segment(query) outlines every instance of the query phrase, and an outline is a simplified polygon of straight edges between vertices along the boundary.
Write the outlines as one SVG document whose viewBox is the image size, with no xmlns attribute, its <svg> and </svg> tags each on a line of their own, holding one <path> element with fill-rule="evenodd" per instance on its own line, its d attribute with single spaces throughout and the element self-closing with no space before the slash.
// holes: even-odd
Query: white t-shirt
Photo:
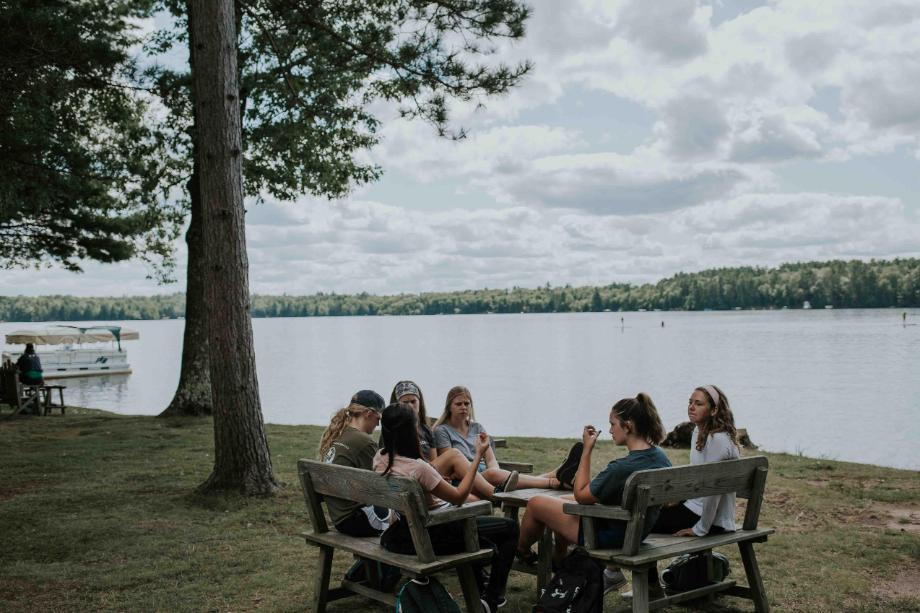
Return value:
<svg viewBox="0 0 920 613">
<path fill-rule="evenodd" d="M 700 520 L 692 528 L 695 535 L 702 536 L 708 534 L 712 525 L 716 525 L 727 531 L 735 531 L 736 494 L 732 493 L 686 500 L 684 504 L 688 509 L 700 516 Z M 695 428 L 692 434 L 690 450 L 690 464 L 695 465 L 740 458 L 739 449 L 732 442 L 728 434 L 724 432 L 719 432 L 709 435 L 705 446 L 702 451 L 696 449 L 699 429 Z"/>
<path fill-rule="evenodd" d="M 414 459 L 396 455 L 389 473 L 412 478 L 418 481 L 427 494 L 429 508 L 438 508 L 449 504 L 434 496 L 432 492 L 437 485 L 444 480 L 435 468 L 421 459 Z M 388 455 L 383 454 L 383 450 L 379 450 L 373 458 L 373 470 L 381 475 L 386 469 L 389 459 Z"/>
</svg>

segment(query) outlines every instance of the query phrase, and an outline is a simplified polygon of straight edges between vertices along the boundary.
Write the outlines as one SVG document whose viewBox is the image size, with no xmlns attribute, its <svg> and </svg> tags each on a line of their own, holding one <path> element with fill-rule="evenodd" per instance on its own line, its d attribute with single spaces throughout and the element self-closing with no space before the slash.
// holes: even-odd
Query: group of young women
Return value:
<svg viewBox="0 0 920 613">
<path fill-rule="evenodd" d="M 387 408 L 381 396 L 367 389 L 354 394 L 349 405 L 335 413 L 320 443 L 320 455 L 324 461 L 415 478 L 427 493 L 430 509 L 480 498 L 489 499 L 497 492 L 532 487 L 573 490 L 569 497 L 534 496 L 529 502 L 520 527 L 511 519 L 491 516 L 477 518 L 480 546 L 493 549 L 490 572 L 477 573 L 485 611 L 494 611 L 504 604 L 504 590 L 515 555 L 526 563 L 535 562 L 536 554 L 530 549 L 546 526 L 554 532 L 557 558 L 562 558 L 570 545 L 583 542 L 578 517 L 563 512 L 564 503 L 573 499 L 582 504 L 621 504 L 626 479 L 635 471 L 672 465 L 658 445 L 666 435 L 656 407 L 649 396 L 642 393 L 616 402 L 609 413 L 610 432 L 616 444 L 627 448 L 627 455 L 609 462 L 601 472 L 591 478 L 591 456 L 600 433 L 594 426 L 586 425 L 581 438 L 557 470 L 534 477 L 500 469 L 488 434 L 475 419 L 471 392 L 460 385 L 449 390 L 442 415 L 430 427 L 422 391 L 413 381 L 400 381 L 394 388 Z M 688 403 L 688 417 L 695 426 L 691 443 L 691 465 L 740 457 L 734 421 L 727 396 L 715 385 L 704 385 L 693 390 Z M 730 494 L 683 501 L 678 505 L 649 509 L 643 533 L 664 532 L 686 537 L 735 530 L 735 496 Z M 381 545 L 396 553 L 415 553 L 407 523 L 385 510 L 327 498 L 330 516 L 338 531 L 356 536 L 381 535 Z M 436 555 L 458 553 L 465 549 L 459 524 L 442 524 L 429 529 Z M 625 523 L 611 519 L 598 528 L 599 547 L 614 548 L 623 545 Z M 609 590 L 626 583 L 621 571 L 608 567 L 604 582 Z M 379 447 L 371 436 L 378 424 L 383 427 Z M 657 574 L 650 573 L 650 585 L 657 584 Z"/>
</svg>

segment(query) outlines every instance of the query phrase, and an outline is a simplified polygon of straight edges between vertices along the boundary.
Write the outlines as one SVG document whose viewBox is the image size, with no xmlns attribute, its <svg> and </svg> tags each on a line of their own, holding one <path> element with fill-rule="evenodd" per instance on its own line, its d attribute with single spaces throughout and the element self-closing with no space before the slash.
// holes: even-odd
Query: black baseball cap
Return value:
<svg viewBox="0 0 920 613">
<path fill-rule="evenodd" d="M 375 411 L 379 413 L 383 411 L 385 404 L 384 398 L 372 390 L 360 390 L 353 395 L 351 402 Z"/>
</svg>

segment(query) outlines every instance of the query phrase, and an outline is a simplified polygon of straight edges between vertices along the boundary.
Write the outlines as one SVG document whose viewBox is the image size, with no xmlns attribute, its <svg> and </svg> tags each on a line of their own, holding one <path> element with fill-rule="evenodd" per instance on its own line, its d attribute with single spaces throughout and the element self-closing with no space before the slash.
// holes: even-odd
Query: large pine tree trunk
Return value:
<svg viewBox="0 0 920 613">
<path fill-rule="evenodd" d="M 198 126 L 196 142 L 200 163 L 200 186 L 204 242 L 206 251 L 205 291 L 215 438 L 215 465 L 212 473 L 199 491 L 238 490 L 246 494 L 267 495 L 279 488 L 274 476 L 261 412 L 252 333 L 242 190 L 241 137 L 238 94 L 237 43 L 233 0 L 191 0 L 189 17 L 194 41 L 191 47 L 195 109 Z"/>
<path fill-rule="evenodd" d="M 207 322 L 204 291 L 205 260 L 206 254 L 202 234 L 202 216 L 198 164 L 196 163 L 188 187 L 191 205 L 190 224 L 186 234 L 188 254 L 184 335 L 179 383 L 171 403 L 159 416 L 163 417 L 211 415 L 212 409 Z"/>
</svg>

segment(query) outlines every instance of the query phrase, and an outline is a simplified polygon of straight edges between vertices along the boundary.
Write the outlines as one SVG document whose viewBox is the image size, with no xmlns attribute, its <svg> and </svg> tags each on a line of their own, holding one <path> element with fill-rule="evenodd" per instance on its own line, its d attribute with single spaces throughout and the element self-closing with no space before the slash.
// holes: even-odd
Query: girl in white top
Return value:
<svg viewBox="0 0 920 613">
<path fill-rule="evenodd" d="M 688 417 L 695 426 L 691 441 L 690 464 L 694 465 L 740 458 L 733 415 L 727 398 L 722 390 L 714 385 L 705 385 L 696 388 L 691 395 L 688 406 Z M 653 528 L 654 532 L 672 533 L 677 536 L 703 536 L 736 530 L 735 518 L 736 504 L 735 493 L 686 500 L 676 505 L 662 508 L 658 520 Z"/>
</svg>

